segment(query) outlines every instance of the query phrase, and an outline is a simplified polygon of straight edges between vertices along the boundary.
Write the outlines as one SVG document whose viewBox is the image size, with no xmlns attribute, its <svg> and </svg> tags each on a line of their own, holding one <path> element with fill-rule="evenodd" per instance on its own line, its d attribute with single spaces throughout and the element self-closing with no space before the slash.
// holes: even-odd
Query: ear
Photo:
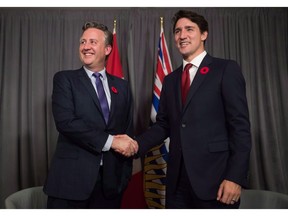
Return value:
<svg viewBox="0 0 288 216">
<path fill-rule="evenodd" d="M 201 35 L 201 40 L 204 41 L 206 40 L 208 36 L 208 32 L 206 31 L 204 31 Z"/>
<path fill-rule="evenodd" d="M 111 53 L 112 49 L 111 45 L 107 45 L 105 48 L 105 55 L 107 56 Z"/>
</svg>

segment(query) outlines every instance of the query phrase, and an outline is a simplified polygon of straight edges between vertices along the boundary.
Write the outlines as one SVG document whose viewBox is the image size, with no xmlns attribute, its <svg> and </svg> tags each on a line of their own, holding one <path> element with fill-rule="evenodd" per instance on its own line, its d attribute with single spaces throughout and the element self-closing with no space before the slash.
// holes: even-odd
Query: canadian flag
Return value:
<svg viewBox="0 0 288 216">
<path fill-rule="evenodd" d="M 121 206 L 122 209 L 140 209 L 147 208 L 147 206 L 144 198 L 143 185 L 143 175 L 141 163 L 141 159 L 140 158 L 138 159 L 134 159 L 133 164 L 133 170 L 132 177 L 129 183 L 127 188 L 124 193 Z M 106 68 L 107 72 L 118 77 L 123 78 L 124 78 L 122 67 L 119 54 L 117 41 L 116 36 L 116 20 L 114 20 L 113 39 L 113 47 L 112 51 L 109 56 L 107 61 Z"/>
<path fill-rule="evenodd" d="M 116 36 L 116 20 L 114 21 L 113 38 L 113 48 L 109 56 L 106 64 L 106 68 L 107 72 L 111 74 L 120 78 L 124 78 L 122 67 L 119 54 L 117 41 Z"/>
</svg>

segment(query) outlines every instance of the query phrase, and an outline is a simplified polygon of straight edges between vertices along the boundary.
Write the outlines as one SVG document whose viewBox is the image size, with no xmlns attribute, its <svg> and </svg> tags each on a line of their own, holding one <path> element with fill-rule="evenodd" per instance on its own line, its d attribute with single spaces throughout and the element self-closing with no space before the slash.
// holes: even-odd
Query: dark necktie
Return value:
<svg viewBox="0 0 288 216">
<path fill-rule="evenodd" d="M 190 87 L 190 77 L 189 70 L 192 66 L 192 64 L 191 63 L 187 63 L 182 73 L 181 87 L 182 99 L 182 104 L 184 105 L 186 101 L 186 96 L 187 98 L 188 91 Z"/>
<path fill-rule="evenodd" d="M 109 109 L 108 102 L 106 96 L 101 79 L 100 78 L 102 75 L 99 73 L 97 72 L 92 75 L 96 78 L 96 89 L 97 87 L 98 96 L 104 117 L 106 124 L 107 124 L 109 117 Z"/>
</svg>

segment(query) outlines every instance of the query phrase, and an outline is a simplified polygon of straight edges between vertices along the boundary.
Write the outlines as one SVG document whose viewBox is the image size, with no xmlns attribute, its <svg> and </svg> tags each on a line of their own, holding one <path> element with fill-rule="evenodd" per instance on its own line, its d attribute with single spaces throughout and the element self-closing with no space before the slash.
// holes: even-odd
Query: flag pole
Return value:
<svg viewBox="0 0 288 216">
<path fill-rule="evenodd" d="M 119 53 L 118 48 L 116 37 L 116 19 L 114 16 L 113 29 L 113 34 L 112 38 L 113 42 L 113 47 L 111 52 L 109 56 L 108 57 L 106 64 L 106 68 L 107 72 L 120 78 L 124 78 L 122 66 Z"/>
<path fill-rule="evenodd" d="M 113 33 L 116 33 L 116 22 L 117 22 L 115 18 L 114 21 Z"/>
<path fill-rule="evenodd" d="M 163 27 L 163 21 L 164 23 L 163 18 L 164 17 L 160 17 L 160 26 L 162 31 Z"/>
</svg>

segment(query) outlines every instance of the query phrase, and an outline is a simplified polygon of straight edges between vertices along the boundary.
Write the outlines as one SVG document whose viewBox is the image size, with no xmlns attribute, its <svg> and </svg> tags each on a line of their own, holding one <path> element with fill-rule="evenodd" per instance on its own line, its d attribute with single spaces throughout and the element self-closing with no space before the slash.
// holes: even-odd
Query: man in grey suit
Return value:
<svg viewBox="0 0 288 216">
<path fill-rule="evenodd" d="M 105 62 L 112 49 L 113 34 L 104 25 L 94 22 L 87 22 L 83 27 L 83 32 L 80 39 L 79 56 L 84 66 L 77 70 L 62 71 L 55 74 L 53 82 L 52 109 L 55 122 L 59 135 L 56 150 L 52 160 L 46 183 L 43 190 L 48 196 L 48 208 L 120 208 L 122 195 L 132 174 L 132 157 L 134 153 L 138 151 L 138 145 L 129 137 L 114 137 L 118 134 L 127 134 L 132 137 L 132 115 L 132 95 L 127 81 L 108 74 L 105 69 Z"/>
<path fill-rule="evenodd" d="M 240 68 L 236 62 L 212 57 L 205 50 L 204 45 L 208 35 L 208 23 L 203 16 L 191 11 L 180 10 L 176 13 L 173 19 L 174 23 L 173 27 L 175 43 L 183 58 L 183 64 L 173 72 L 165 77 L 161 93 L 159 108 L 155 124 L 143 134 L 136 138 L 139 145 L 139 154 L 144 155 L 150 148 L 163 142 L 166 138 L 170 136 L 169 154 L 167 167 L 166 186 L 166 208 L 238 208 L 240 203 L 241 188 L 247 184 L 247 176 L 251 146 L 251 140 L 249 116 L 246 96 L 245 81 Z"/>
</svg>

